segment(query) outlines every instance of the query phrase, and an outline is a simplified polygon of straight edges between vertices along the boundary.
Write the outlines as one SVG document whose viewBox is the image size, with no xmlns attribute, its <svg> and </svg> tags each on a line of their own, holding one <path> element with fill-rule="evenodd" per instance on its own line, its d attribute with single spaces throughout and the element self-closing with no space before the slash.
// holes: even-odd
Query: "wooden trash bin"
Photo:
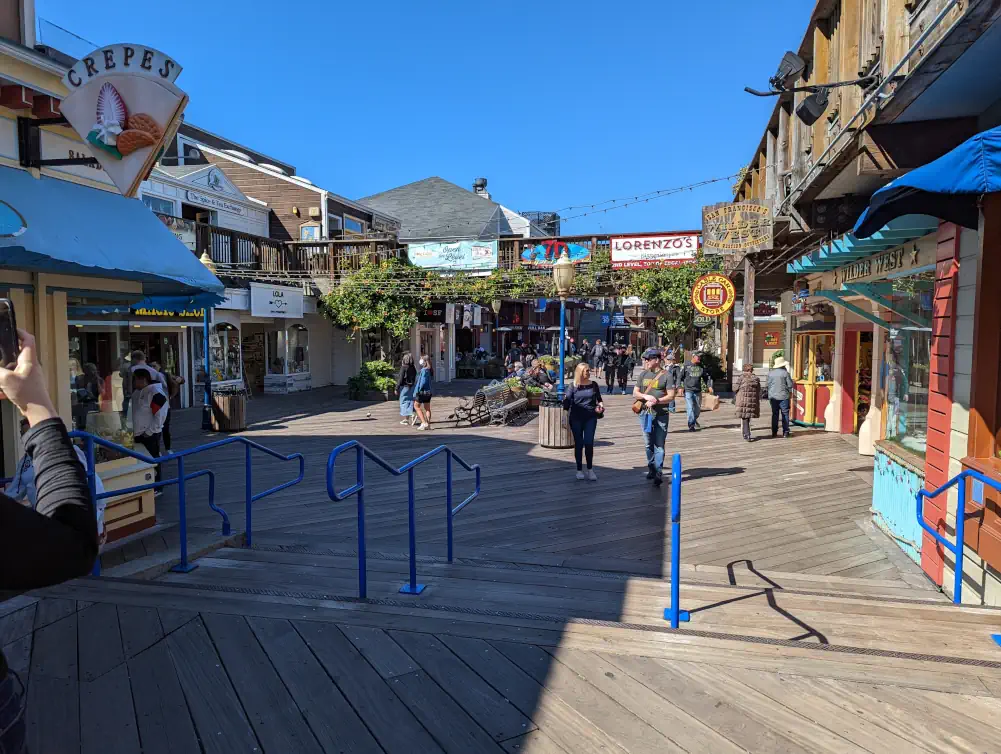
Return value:
<svg viewBox="0 0 1001 754">
<path fill-rule="evenodd" d="M 563 409 L 559 400 L 554 397 L 544 396 L 539 407 L 539 443 L 542 447 L 551 448 L 574 448 L 574 439 L 570 428 L 568 412 Z"/>
<path fill-rule="evenodd" d="M 213 408 L 211 422 L 213 431 L 234 432 L 245 430 L 247 425 L 246 411 L 247 397 L 245 393 L 212 393 L 212 400 Z"/>
</svg>

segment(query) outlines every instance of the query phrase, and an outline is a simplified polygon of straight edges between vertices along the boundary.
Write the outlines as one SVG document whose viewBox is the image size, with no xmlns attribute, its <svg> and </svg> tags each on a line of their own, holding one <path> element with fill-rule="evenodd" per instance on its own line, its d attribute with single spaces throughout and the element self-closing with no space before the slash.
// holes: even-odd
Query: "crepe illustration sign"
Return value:
<svg viewBox="0 0 1001 754">
<path fill-rule="evenodd" d="M 140 45 L 117 44 L 102 48 L 80 59 L 64 76 L 63 83 L 71 93 L 61 101 L 61 111 L 74 130 L 89 144 L 93 155 L 123 195 L 134 197 L 158 158 L 165 143 L 175 131 L 189 97 L 173 83 L 182 69 L 172 58 L 154 49 Z"/>
</svg>

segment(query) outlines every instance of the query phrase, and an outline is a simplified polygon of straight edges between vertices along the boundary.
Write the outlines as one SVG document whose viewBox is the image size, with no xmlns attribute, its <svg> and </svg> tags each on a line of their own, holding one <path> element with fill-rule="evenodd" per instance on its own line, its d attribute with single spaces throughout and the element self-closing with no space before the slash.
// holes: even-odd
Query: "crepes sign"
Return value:
<svg viewBox="0 0 1001 754">
<path fill-rule="evenodd" d="M 80 59 L 62 79 L 70 94 L 61 101 L 61 111 L 71 126 L 89 145 L 93 155 L 123 195 L 134 197 L 159 156 L 165 142 L 174 134 L 188 100 L 187 95 L 173 84 L 182 68 L 171 58 L 156 49 L 134 44 L 117 44 L 102 48 Z"/>
</svg>

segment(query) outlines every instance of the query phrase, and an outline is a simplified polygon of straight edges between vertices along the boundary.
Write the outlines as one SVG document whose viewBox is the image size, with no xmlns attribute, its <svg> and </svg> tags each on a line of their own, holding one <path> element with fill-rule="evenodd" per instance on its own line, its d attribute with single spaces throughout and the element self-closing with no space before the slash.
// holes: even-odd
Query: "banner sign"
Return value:
<svg viewBox="0 0 1001 754">
<path fill-rule="evenodd" d="M 278 317 L 292 319 L 299 319 L 303 318 L 304 302 L 304 297 L 302 288 L 255 283 L 250 283 L 251 315 L 263 317 Z"/>
<path fill-rule="evenodd" d="M 544 241 L 535 245 L 528 245 L 523 248 L 521 256 L 522 264 L 540 267 L 552 266 L 565 250 L 572 262 L 577 263 L 590 261 L 591 249 L 578 244 L 565 242 L 555 239 Z"/>
<path fill-rule="evenodd" d="M 731 255 L 737 252 L 753 252 L 771 249 L 773 245 L 773 227 L 770 208 L 757 200 L 733 203 L 721 203 L 703 207 L 703 222 L 702 233 L 704 253 L 708 255 L 717 254 Z"/>
<path fill-rule="evenodd" d="M 452 243 L 408 244 L 408 256 L 412 264 L 422 268 L 443 269 L 461 271 L 488 271 L 498 268 L 498 241 L 460 241 Z"/>
<path fill-rule="evenodd" d="M 61 101 L 61 112 L 78 135 L 90 145 L 93 155 L 118 189 L 125 196 L 134 197 L 142 181 L 148 176 L 166 141 L 173 136 L 188 100 L 187 95 L 173 84 L 182 69 L 173 59 L 154 49 L 140 45 L 116 44 L 99 49 L 76 62 L 61 81 L 71 93 Z"/>
<path fill-rule="evenodd" d="M 611 265 L 613 269 L 644 268 L 674 266 L 679 266 L 694 262 L 699 246 L 699 234 L 664 235 L 637 237 L 614 237 L 610 239 L 610 247 Z"/>
<path fill-rule="evenodd" d="M 736 291 L 731 279 L 719 273 L 709 273 L 698 278 L 693 285 L 692 294 L 692 303 L 698 313 L 711 317 L 716 317 L 729 311 L 734 305 L 736 301 Z"/>
</svg>

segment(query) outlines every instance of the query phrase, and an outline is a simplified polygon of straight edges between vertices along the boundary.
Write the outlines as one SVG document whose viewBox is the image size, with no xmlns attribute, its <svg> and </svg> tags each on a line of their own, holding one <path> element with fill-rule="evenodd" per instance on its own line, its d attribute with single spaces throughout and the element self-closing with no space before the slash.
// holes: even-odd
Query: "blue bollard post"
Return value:
<svg viewBox="0 0 1001 754">
<path fill-rule="evenodd" d="M 186 490 L 184 462 L 184 456 L 179 456 L 177 460 L 178 466 L 178 498 L 180 541 L 180 552 L 181 560 L 179 564 L 172 567 L 171 571 L 182 573 L 187 573 L 195 569 L 198 565 L 188 563 L 187 550 L 186 505 Z"/>
<path fill-rule="evenodd" d="M 246 500 L 245 523 L 245 547 L 250 548 L 252 545 L 252 501 L 253 497 L 252 488 L 252 449 L 250 445 L 246 443 L 245 448 L 246 478 L 246 487 L 245 496 Z"/>
<path fill-rule="evenodd" d="M 88 436 L 85 440 L 85 454 L 87 465 L 86 470 L 89 492 L 96 516 L 98 503 L 96 488 L 96 466 L 94 444 L 93 437 Z M 96 576 L 100 576 L 101 572 L 101 566 L 100 553 L 98 553 L 91 571 L 91 575 Z"/>
<path fill-rule="evenodd" d="M 447 554 L 448 562 L 452 564 L 453 558 L 453 543 L 452 482 L 452 454 L 450 450 L 446 450 L 446 494 L 447 516 Z"/>
<path fill-rule="evenodd" d="M 672 460 L 671 507 L 671 606 L 665 611 L 664 618 L 669 620 L 672 628 L 677 629 L 681 621 L 686 622 L 690 620 L 689 612 L 680 610 L 680 531 L 681 509 L 681 484 L 682 476 L 681 455 L 676 453 Z"/>
<path fill-rule="evenodd" d="M 359 488 L 357 495 L 359 544 L 358 545 L 359 571 L 359 597 L 363 599 L 367 598 L 367 576 L 364 497 L 364 455 L 362 447 L 358 445 L 356 460 L 356 477 Z"/>
<path fill-rule="evenodd" d="M 408 472 L 408 505 L 409 527 L 410 573 L 409 583 L 400 588 L 400 593 L 407 594 L 419 594 L 424 590 L 425 585 L 417 583 L 416 570 L 415 494 L 414 471 L 412 467 Z"/>
</svg>

